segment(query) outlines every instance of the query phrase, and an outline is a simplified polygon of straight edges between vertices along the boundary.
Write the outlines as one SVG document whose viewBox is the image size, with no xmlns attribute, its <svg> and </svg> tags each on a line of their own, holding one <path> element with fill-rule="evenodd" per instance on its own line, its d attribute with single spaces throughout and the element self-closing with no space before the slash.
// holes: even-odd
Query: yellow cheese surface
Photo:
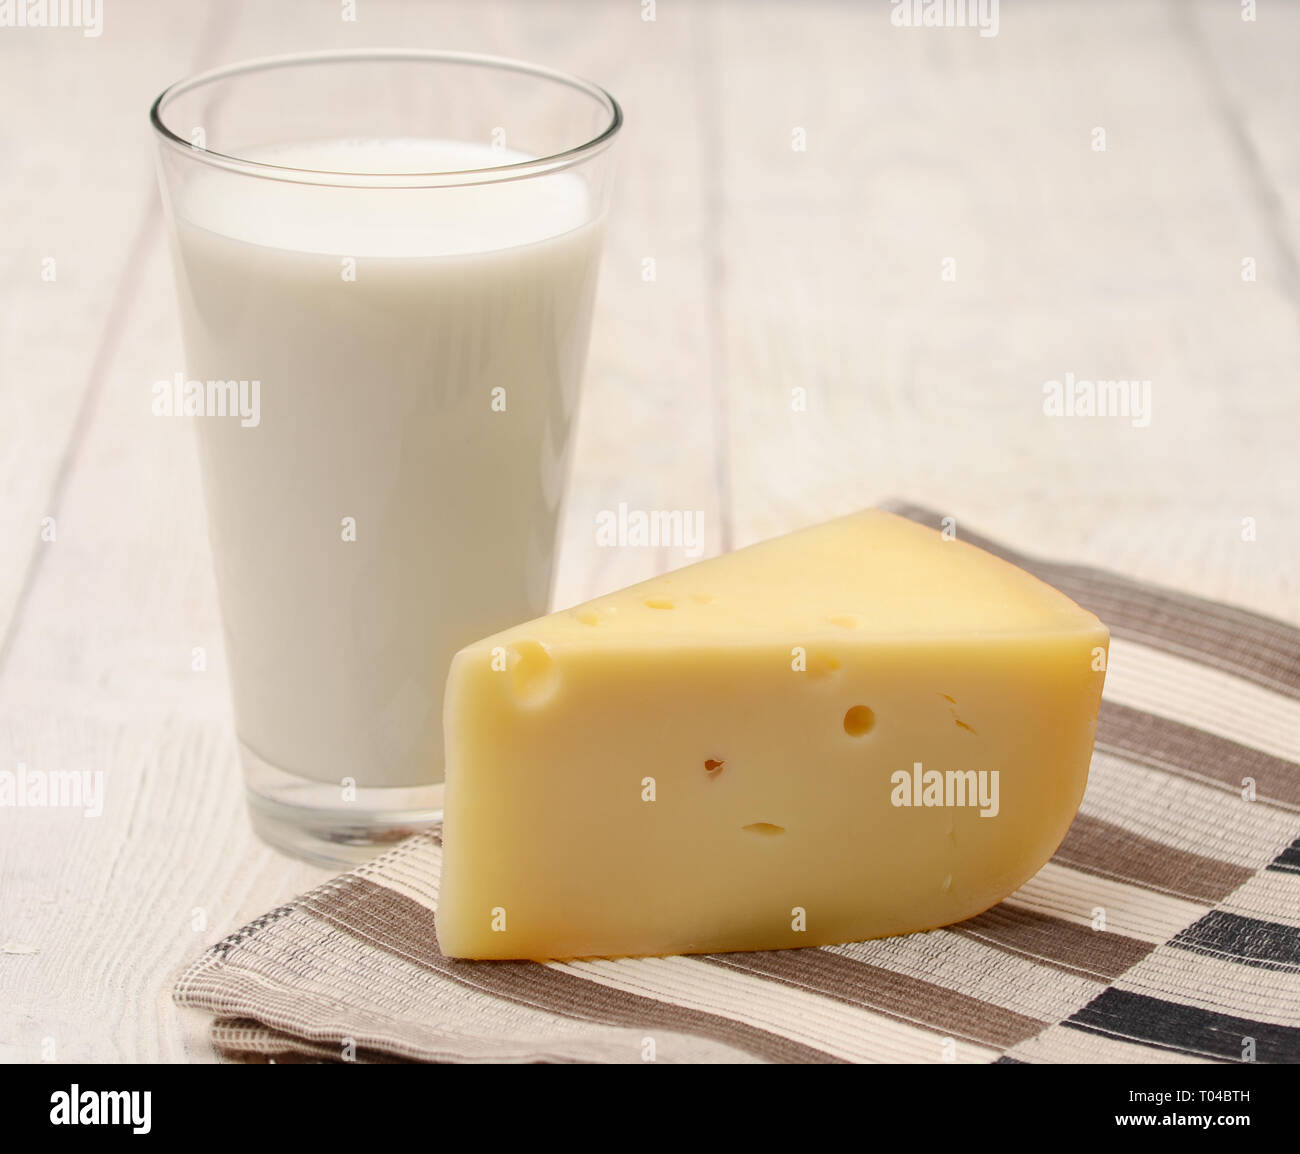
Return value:
<svg viewBox="0 0 1300 1154">
<path fill-rule="evenodd" d="M 446 774 L 443 869 L 436 932 L 445 955 L 478 958 L 567 958 L 801 947 L 924 930 L 968 918 L 1012 893 L 1044 864 L 1062 840 L 1084 793 L 1104 673 L 1108 632 L 1098 619 L 1037 579 L 983 551 L 887 513 L 872 510 L 758 544 L 496 634 L 462 650 L 450 665 L 445 702 Z"/>
</svg>

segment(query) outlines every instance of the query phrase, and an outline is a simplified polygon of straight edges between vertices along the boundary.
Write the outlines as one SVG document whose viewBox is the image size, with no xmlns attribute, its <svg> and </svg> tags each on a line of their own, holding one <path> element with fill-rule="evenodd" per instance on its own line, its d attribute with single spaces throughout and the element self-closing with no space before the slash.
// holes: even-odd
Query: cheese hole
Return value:
<svg viewBox="0 0 1300 1154">
<path fill-rule="evenodd" d="M 828 619 L 830 623 L 845 629 L 850 629 L 858 627 L 859 623 L 859 619 L 855 616 L 850 614 L 833 615 Z"/>
<path fill-rule="evenodd" d="M 845 714 L 843 724 L 845 732 L 851 736 L 859 737 L 869 733 L 874 726 L 875 718 L 873 711 L 864 705 L 858 705 L 849 709 Z"/>
<path fill-rule="evenodd" d="M 591 626 L 598 624 L 599 620 L 599 614 L 594 610 L 584 610 L 576 614 L 577 619 L 580 623 Z"/>
<path fill-rule="evenodd" d="M 743 826 L 742 829 L 745 832 L 757 833 L 762 835 L 771 836 L 784 833 L 786 828 L 778 825 L 766 822 L 757 822 Z"/>
<path fill-rule="evenodd" d="M 660 596 L 647 599 L 644 603 L 648 608 L 662 610 L 670 610 L 675 608 L 675 604 L 670 598 Z"/>
<path fill-rule="evenodd" d="M 546 646 L 538 641 L 519 641 L 509 649 L 508 666 L 511 674 L 513 690 L 517 700 L 528 706 L 540 705 L 555 693 L 559 677 L 555 662 Z"/>
<path fill-rule="evenodd" d="M 703 594 L 697 593 L 692 595 L 692 600 L 699 604 L 704 605 L 712 603 L 716 600 L 715 596 L 708 594 Z"/>
</svg>

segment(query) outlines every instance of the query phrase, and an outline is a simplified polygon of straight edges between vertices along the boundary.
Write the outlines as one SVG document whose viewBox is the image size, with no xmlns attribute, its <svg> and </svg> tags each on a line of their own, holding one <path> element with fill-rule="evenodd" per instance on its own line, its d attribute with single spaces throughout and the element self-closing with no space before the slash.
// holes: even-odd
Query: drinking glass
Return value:
<svg viewBox="0 0 1300 1154">
<path fill-rule="evenodd" d="M 469 641 L 546 611 L 612 177 L 611 148 L 623 118 L 615 99 L 594 84 L 531 64 L 449 52 L 395 50 L 315 53 L 252 61 L 200 75 L 166 89 L 151 108 L 185 352 L 185 366 L 155 388 L 155 410 L 187 413 L 194 424 L 228 661 L 238 746 L 252 822 L 262 838 L 291 853 L 327 862 L 355 861 L 441 817 L 442 695 L 449 658 Z"/>
</svg>

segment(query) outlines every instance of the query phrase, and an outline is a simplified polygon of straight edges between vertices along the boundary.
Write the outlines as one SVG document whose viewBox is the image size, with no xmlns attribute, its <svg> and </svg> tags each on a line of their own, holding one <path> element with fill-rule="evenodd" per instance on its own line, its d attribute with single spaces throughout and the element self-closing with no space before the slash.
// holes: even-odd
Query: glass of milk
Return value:
<svg viewBox="0 0 1300 1154">
<path fill-rule="evenodd" d="M 171 381 L 155 385 L 154 410 L 189 413 L 195 425 L 240 751 L 253 825 L 264 839 L 289 852 L 323 861 L 353 861 L 441 817 L 443 679 L 453 652 L 476 638 L 547 611 L 559 514 L 566 487 L 573 424 L 586 353 L 620 109 L 609 93 L 580 79 L 515 61 L 441 52 L 369 50 L 269 58 L 211 72 L 169 87 L 151 109 L 186 352 Z"/>
</svg>

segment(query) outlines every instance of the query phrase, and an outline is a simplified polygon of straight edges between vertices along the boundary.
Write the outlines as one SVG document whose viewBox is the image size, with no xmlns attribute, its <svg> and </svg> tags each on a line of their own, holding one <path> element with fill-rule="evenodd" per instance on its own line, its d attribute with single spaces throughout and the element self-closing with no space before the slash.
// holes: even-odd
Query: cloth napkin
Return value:
<svg viewBox="0 0 1300 1154">
<path fill-rule="evenodd" d="M 434 934 L 441 853 L 440 831 L 426 832 L 248 924 L 212 947 L 178 978 L 175 1000 L 213 1013 L 212 1041 L 225 1056 L 244 1060 L 660 1062 L 1109 1062 L 1300 1062 L 1300 630 L 1275 620 L 1092 569 L 1026 558 L 962 530 L 960 536 L 1035 573 L 1099 616 L 1113 631 L 1109 666 L 1087 794 L 1063 845 L 1040 873 L 995 908 L 958 925 L 903 937 L 800 950 L 554 963 L 462 961 L 441 956 Z M 938 527 L 937 513 L 895 504 L 894 511 Z"/>
</svg>

